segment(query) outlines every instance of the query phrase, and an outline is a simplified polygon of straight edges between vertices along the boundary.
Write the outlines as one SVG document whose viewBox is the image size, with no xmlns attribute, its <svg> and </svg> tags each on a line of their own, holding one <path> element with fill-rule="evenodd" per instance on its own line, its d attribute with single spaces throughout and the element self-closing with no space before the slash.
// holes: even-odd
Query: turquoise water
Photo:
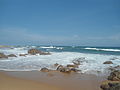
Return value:
<svg viewBox="0 0 120 90">
<path fill-rule="evenodd" d="M 82 46 L 48 46 L 44 47 L 40 46 L 35 47 L 41 50 L 53 52 L 77 52 L 84 53 L 97 54 L 101 54 L 116 55 L 120 55 L 120 47 L 96 47 Z"/>
</svg>

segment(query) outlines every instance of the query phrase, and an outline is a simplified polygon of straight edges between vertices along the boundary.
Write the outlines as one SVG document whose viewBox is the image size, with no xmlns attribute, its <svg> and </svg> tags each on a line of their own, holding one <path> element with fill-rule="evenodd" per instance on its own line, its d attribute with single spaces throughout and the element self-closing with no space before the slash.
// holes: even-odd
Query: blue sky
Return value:
<svg viewBox="0 0 120 90">
<path fill-rule="evenodd" d="M 32 45 L 30 44 L 39 45 L 78 45 L 83 46 L 81 45 L 88 46 L 120 46 L 120 0 L 0 0 L 0 44 L 7 45 Z"/>
</svg>

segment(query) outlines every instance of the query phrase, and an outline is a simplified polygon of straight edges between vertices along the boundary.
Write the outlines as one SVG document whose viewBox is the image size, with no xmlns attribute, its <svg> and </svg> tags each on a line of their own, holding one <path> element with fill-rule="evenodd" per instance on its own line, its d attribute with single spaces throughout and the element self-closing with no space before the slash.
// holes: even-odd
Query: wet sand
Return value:
<svg viewBox="0 0 120 90">
<path fill-rule="evenodd" d="M 70 74 L 65 74 L 58 72 L 47 72 L 43 73 L 45 72 L 35 71 L 20 71 L 16 72 L 15 70 L 15 72 L 11 71 L 0 71 L 0 90 L 102 90 L 99 87 L 101 82 L 106 79 L 100 76 L 91 75 L 79 74 L 74 73 Z"/>
</svg>

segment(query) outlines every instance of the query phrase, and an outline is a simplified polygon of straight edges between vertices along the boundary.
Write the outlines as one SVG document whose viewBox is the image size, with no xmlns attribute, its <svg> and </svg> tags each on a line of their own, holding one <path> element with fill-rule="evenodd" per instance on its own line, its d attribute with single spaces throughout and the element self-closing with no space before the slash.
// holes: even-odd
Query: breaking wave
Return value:
<svg viewBox="0 0 120 90">
<path fill-rule="evenodd" d="M 83 49 L 91 50 L 104 51 L 109 51 L 116 52 L 120 52 L 120 49 L 106 49 L 94 48 L 85 48 Z"/>
</svg>

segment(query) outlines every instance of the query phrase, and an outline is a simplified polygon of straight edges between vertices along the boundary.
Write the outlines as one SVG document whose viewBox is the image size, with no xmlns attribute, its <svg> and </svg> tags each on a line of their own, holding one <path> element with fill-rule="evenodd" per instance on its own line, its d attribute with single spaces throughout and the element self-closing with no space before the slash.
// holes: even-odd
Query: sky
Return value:
<svg viewBox="0 0 120 90">
<path fill-rule="evenodd" d="M 120 0 L 0 0 L 0 45 L 61 45 L 92 46 L 120 46 Z"/>
</svg>

